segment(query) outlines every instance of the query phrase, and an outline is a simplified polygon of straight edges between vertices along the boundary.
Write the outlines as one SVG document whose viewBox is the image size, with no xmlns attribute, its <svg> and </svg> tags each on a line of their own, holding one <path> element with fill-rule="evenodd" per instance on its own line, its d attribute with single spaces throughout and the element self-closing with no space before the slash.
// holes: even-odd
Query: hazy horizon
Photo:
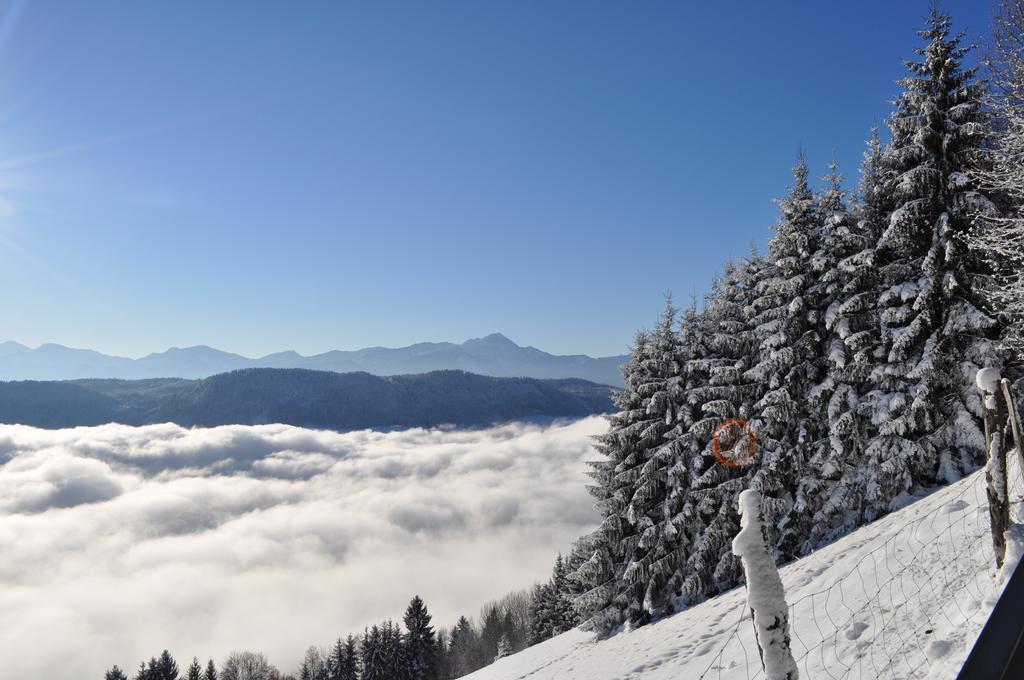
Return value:
<svg viewBox="0 0 1024 680">
<path fill-rule="evenodd" d="M 557 354 L 533 343 L 521 342 L 501 332 L 494 332 L 478 336 L 461 339 L 452 339 L 422 340 L 406 345 L 391 345 L 377 344 L 355 347 L 332 347 L 318 351 L 304 352 L 289 347 L 277 349 L 260 355 L 251 355 L 225 347 L 217 346 L 207 343 L 200 343 L 184 346 L 173 345 L 133 355 L 119 354 L 92 346 L 78 346 L 52 340 L 35 343 L 23 342 L 15 338 L 0 338 L 0 344 L 10 342 L 23 346 L 31 350 L 37 350 L 46 345 L 55 345 L 70 349 L 95 351 L 112 357 L 136 360 L 152 355 L 165 353 L 174 350 L 184 350 L 200 348 L 206 348 L 238 355 L 250 359 L 258 359 L 284 352 L 294 352 L 307 357 L 334 351 L 351 352 L 367 349 L 400 349 L 419 344 L 450 344 L 459 345 L 469 341 L 482 339 L 496 335 L 502 336 L 523 348 L 532 347 L 553 354 Z M 608 355 L 593 355 L 582 352 L 567 352 L 566 355 L 585 355 L 594 358 L 603 358 L 626 355 L 629 347 L 625 346 L 618 352 Z"/>
</svg>

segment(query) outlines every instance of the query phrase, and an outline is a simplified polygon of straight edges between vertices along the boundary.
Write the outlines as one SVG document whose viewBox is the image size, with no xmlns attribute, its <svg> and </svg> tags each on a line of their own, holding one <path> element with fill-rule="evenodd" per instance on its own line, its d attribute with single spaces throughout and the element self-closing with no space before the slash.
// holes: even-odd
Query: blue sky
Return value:
<svg viewBox="0 0 1024 680">
<path fill-rule="evenodd" d="M 705 291 L 724 260 L 745 252 L 751 239 L 765 242 L 799 144 L 819 176 L 834 152 L 852 184 L 870 126 L 884 119 L 928 8 L 927 2 L 686 2 L 63 3 L 42 1 L 3 4 L 0 18 L 0 336 L 32 344 L 49 341 L 135 356 L 177 345 L 208 344 L 250 355 L 292 348 L 304 353 L 429 340 L 460 340 L 496 331 L 553 352 L 603 355 L 624 352 L 636 328 L 652 324 L 669 288 L 680 298 Z M 988 28 L 988 2 L 944 0 L 958 27 L 978 36 Z"/>
</svg>

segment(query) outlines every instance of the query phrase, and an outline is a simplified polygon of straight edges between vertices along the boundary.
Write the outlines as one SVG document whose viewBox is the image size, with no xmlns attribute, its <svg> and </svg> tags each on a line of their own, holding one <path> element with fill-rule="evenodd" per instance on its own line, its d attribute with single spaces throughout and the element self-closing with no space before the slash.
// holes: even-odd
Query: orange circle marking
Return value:
<svg viewBox="0 0 1024 680">
<path fill-rule="evenodd" d="M 739 468 L 750 464 L 755 456 L 759 445 L 759 441 L 755 433 L 745 420 L 738 418 L 734 418 L 725 421 L 716 428 L 712 441 L 712 449 L 717 460 L 724 465 L 731 468 Z"/>
</svg>

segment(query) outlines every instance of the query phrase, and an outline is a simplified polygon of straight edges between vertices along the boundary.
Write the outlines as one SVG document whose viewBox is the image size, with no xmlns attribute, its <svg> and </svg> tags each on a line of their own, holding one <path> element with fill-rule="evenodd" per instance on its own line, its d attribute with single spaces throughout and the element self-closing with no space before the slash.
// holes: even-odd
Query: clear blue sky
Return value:
<svg viewBox="0 0 1024 680">
<path fill-rule="evenodd" d="M 321 2 L 66 2 L 42 1 L 4 4 L 0 12 L 0 336 L 32 344 L 49 341 L 135 356 L 177 345 L 208 344 L 251 355 L 292 348 L 302 352 L 429 340 L 459 340 L 496 331 L 553 352 L 603 355 L 623 352 L 637 327 L 651 325 L 669 288 L 680 298 L 705 291 L 724 260 L 745 252 L 752 237 L 764 244 L 799 144 L 819 176 L 834 151 L 852 185 L 870 125 L 884 119 L 928 8 L 927 1 L 804 2 Z M 987 30 L 990 7 L 985 1 L 944 0 L 958 27 L 976 36 Z"/>
</svg>

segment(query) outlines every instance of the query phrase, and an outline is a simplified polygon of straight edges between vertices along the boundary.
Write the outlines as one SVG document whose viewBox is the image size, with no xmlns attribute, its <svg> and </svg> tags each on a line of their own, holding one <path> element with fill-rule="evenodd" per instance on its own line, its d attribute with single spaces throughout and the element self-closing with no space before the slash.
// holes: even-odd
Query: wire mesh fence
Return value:
<svg viewBox="0 0 1024 680">
<path fill-rule="evenodd" d="M 849 552 L 859 556 L 834 578 L 806 571 L 798 562 L 782 571 L 783 580 L 788 600 L 792 650 L 802 677 L 839 679 L 908 678 L 926 677 L 944 657 L 948 643 L 937 634 L 977 624 L 979 607 L 991 591 L 995 567 L 983 469 L 957 484 L 934 492 L 942 497 L 940 511 L 934 512 L 935 503 L 911 505 L 900 515 L 909 519 L 850 545 Z M 700 678 L 749 679 L 764 678 L 758 649 L 753 639 L 751 616 L 744 599 L 735 611 L 736 623 L 723 645 L 716 651 Z M 1020 512 L 1024 488 L 1021 472 L 1014 455 L 1010 456 L 1010 498 L 1016 515 Z M 823 578 L 822 586 L 808 593 L 807 586 Z"/>
</svg>

